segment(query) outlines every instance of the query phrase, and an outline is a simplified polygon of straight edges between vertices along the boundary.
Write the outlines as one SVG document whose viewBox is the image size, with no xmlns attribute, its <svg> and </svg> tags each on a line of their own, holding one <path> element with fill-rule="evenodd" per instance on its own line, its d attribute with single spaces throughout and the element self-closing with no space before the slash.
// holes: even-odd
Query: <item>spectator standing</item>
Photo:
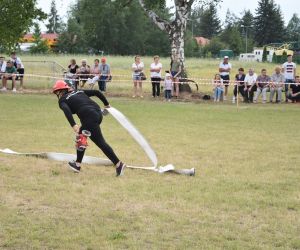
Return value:
<svg viewBox="0 0 300 250">
<path fill-rule="evenodd" d="M 159 61 L 160 57 L 157 55 L 154 56 L 154 61 L 150 66 L 150 71 L 152 87 L 152 97 L 154 98 L 160 96 L 160 89 L 161 73 L 162 65 Z"/>
<path fill-rule="evenodd" d="M 213 81 L 214 89 L 214 102 L 219 102 L 222 98 L 222 96 L 224 92 L 224 87 L 223 80 L 220 75 L 221 74 L 216 74 Z"/>
<path fill-rule="evenodd" d="M 4 56 L 0 56 L 0 78 L 1 80 L 2 76 L 5 72 L 6 68 L 6 64 L 5 57 Z"/>
<path fill-rule="evenodd" d="M 106 63 L 106 58 L 103 57 L 101 60 L 101 64 L 99 70 L 100 68 L 100 78 L 98 83 L 100 92 L 101 91 L 104 92 L 106 91 L 106 84 L 111 74 L 110 67 L 110 65 Z"/>
<path fill-rule="evenodd" d="M 24 75 L 25 71 L 24 66 L 20 58 L 18 56 L 17 58 L 16 52 L 12 52 L 11 55 L 11 60 L 14 66 L 17 70 L 18 76 L 17 74 L 16 80 L 20 79 L 20 90 L 24 89 L 23 88 L 24 79 Z"/>
<path fill-rule="evenodd" d="M 288 99 L 287 97 L 289 93 L 288 94 L 289 87 L 289 83 L 293 83 L 296 75 L 296 65 L 293 61 L 292 63 L 292 55 L 288 55 L 287 58 L 288 61 L 283 64 L 282 67 L 282 73 L 284 73 L 285 81 L 285 91 L 286 101 L 287 103 Z"/>
<path fill-rule="evenodd" d="M 245 84 L 244 80 L 245 80 L 244 68 L 239 68 L 238 73 L 235 77 L 235 84 L 233 93 L 234 95 L 232 101 L 232 103 L 236 103 L 235 102 L 237 98 L 237 94 L 239 92 L 244 98 L 244 92 Z"/>
<path fill-rule="evenodd" d="M 256 82 L 257 78 L 257 74 L 255 72 L 254 74 L 254 69 L 250 68 L 248 72 L 245 77 L 244 82 L 245 83 L 244 90 L 244 102 L 248 103 L 252 103 L 253 101 L 253 95 L 254 93 L 257 89 Z"/>
<path fill-rule="evenodd" d="M 164 81 L 164 88 L 165 96 L 165 100 L 170 102 L 171 100 L 172 93 L 173 83 L 171 76 L 169 73 L 166 73 Z"/>
<path fill-rule="evenodd" d="M 90 75 L 90 67 L 91 66 L 87 65 L 87 61 L 86 59 L 82 59 L 81 64 L 77 70 L 77 74 L 79 77 L 79 82 L 81 82 L 80 87 L 83 88 L 86 82 Z"/>
<path fill-rule="evenodd" d="M 291 93 L 289 93 L 288 99 L 292 101 L 293 102 L 300 102 L 300 76 L 296 76 L 295 79 L 295 83 L 290 85 Z"/>
<path fill-rule="evenodd" d="M 275 73 L 271 76 L 270 93 L 270 102 L 273 102 L 274 93 L 277 92 L 277 96 L 276 103 L 281 103 L 283 86 L 284 86 L 285 78 L 283 74 L 281 74 L 281 67 L 277 66 L 276 68 L 275 66 Z"/>
<path fill-rule="evenodd" d="M 67 83 L 76 89 L 77 89 L 77 80 L 78 78 L 76 74 L 78 69 L 79 69 L 79 66 L 77 64 L 75 59 L 71 59 L 70 62 L 70 64 L 68 66 L 68 70 L 66 76 L 67 79 L 66 80 Z"/>
<path fill-rule="evenodd" d="M 2 78 L 2 83 L 3 87 L 2 87 L 1 91 L 7 91 L 7 80 L 12 80 L 12 91 L 15 92 L 16 92 L 16 76 L 17 70 L 12 61 L 10 60 L 8 60 L 6 64 L 6 69 L 4 74 Z"/>
<path fill-rule="evenodd" d="M 132 74 L 134 86 L 133 97 L 134 98 L 139 94 L 141 98 L 143 98 L 142 85 L 142 80 L 141 73 L 142 73 L 144 68 L 144 64 L 141 60 L 141 59 L 139 55 L 136 55 L 134 59 L 136 61 L 132 64 L 132 68 L 133 74 Z M 139 87 L 139 92 L 138 90 Z"/>
<path fill-rule="evenodd" d="M 254 98 L 253 102 L 256 103 L 259 96 L 262 92 L 262 103 L 265 104 L 266 102 L 266 94 L 269 89 L 270 84 L 271 80 L 271 79 L 267 74 L 266 68 L 261 70 L 261 75 L 257 77 L 256 83 L 257 89 L 256 94 Z"/>
<path fill-rule="evenodd" d="M 223 80 L 223 82 L 225 87 L 224 100 L 227 100 L 228 87 L 230 82 L 230 72 L 232 68 L 231 62 L 230 64 L 229 62 L 229 58 L 228 56 L 224 56 L 223 63 L 222 61 L 219 65 L 219 71 L 220 75 Z"/>
<path fill-rule="evenodd" d="M 173 82 L 173 87 L 175 87 L 175 97 L 178 98 L 179 96 L 179 77 L 182 71 L 182 69 L 180 61 L 178 57 L 178 56 L 174 55 L 170 66 L 171 66 L 170 70 Z M 173 96 L 174 96 L 173 92 L 172 95 Z M 172 91 L 174 90 L 173 88 Z"/>
</svg>

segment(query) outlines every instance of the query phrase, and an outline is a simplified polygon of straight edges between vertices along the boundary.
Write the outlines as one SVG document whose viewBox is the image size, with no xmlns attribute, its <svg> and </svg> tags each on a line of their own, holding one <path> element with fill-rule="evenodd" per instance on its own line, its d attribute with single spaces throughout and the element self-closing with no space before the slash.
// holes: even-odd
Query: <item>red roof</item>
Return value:
<svg viewBox="0 0 300 250">
<path fill-rule="evenodd" d="M 210 40 L 206 38 L 202 37 L 194 37 L 195 41 L 196 39 L 197 44 L 201 46 L 205 46 L 205 45 L 209 44 Z"/>
<path fill-rule="evenodd" d="M 53 40 L 58 38 L 58 34 L 54 33 L 43 33 L 45 34 L 41 34 L 41 37 L 42 39 Z M 26 34 L 25 34 L 23 38 L 24 39 L 32 39 L 33 35 L 34 34 L 28 34 L 30 33 Z"/>
</svg>

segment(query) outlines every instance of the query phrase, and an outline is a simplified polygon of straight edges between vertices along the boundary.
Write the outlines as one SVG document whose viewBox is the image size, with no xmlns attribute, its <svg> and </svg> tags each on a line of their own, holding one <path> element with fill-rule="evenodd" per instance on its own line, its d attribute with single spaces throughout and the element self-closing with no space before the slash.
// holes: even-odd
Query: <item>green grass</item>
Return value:
<svg viewBox="0 0 300 250">
<path fill-rule="evenodd" d="M 196 168 L 196 177 L 189 177 L 127 169 L 123 178 L 114 178 L 114 169 L 110 167 L 84 166 L 81 174 L 72 174 L 64 163 L 27 157 L 0 155 L 0 249 L 300 249 L 300 179 L 299 164 L 300 160 L 299 105 L 242 105 L 239 110 L 233 105 L 196 104 L 192 103 L 164 103 L 157 101 L 140 101 L 121 98 L 111 98 L 111 105 L 122 111 L 142 133 L 156 152 L 161 165 L 172 163 L 178 168 Z M 0 129 L 2 133 L 0 148 L 8 147 L 16 151 L 27 152 L 52 151 L 74 153 L 73 135 L 63 114 L 58 108 L 56 97 L 52 96 L 1 94 Z M 102 126 L 104 135 L 121 159 L 130 164 L 147 166 L 151 163 L 133 140 L 112 117 L 105 117 Z M 87 150 L 88 155 L 104 157 L 92 143 Z"/>
</svg>

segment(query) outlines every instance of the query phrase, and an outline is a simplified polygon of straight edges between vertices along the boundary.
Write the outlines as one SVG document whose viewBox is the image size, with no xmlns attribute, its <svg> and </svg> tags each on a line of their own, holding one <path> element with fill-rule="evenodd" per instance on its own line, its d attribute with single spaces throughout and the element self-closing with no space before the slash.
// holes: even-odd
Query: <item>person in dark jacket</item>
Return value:
<svg viewBox="0 0 300 250">
<path fill-rule="evenodd" d="M 112 149 L 106 142 L 103 136 L 99 125 L 101 124 L 103 118 L 101 109 L 99 105 L 89 97 L 96 96 L 101 100 L 105 106 L 105 108 L 110 108 L 109 103 L 104 95 L 100 91 L 96 90 L 81 90 L 77 91 L 70 88 L 63 80 L 58 80 L 53 87 L 53 93 L 57 95 L 58 99 L 59 107 L 61 108 L 74 131 L 78 135 L 78 139 L 82 135 L 84 130 L 90 132 L 90 138 L 103 152 L 112 162 L 116 167 L 116 176 L 119 176 L 123 174 L 124 168 L 127 166 L 122 162 L 121 162 Z M 69 162 L 69 166 L 74 172 L 79 173 L 81 168 L 81 163 L 86 149 L 81 149 L 77 148 L 77 159 L 73 162 Z M 72 115 L 75 114 L 80 118 L 81 126 L 77 125 Z"/>
</svg>

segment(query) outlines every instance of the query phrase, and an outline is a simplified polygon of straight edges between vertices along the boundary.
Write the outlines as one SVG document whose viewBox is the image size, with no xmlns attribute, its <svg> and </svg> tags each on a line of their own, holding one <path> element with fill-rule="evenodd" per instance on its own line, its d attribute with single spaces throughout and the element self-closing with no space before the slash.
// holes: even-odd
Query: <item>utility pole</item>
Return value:
<svg viewBox="0 0 300 250">
<path fill-rule="evenodd" d="M 248 50 L 248 28 L 251 28 L 251 26 L 249 26 L 241 25 L 241 27 L 245 28 L 245 34 L 246 32 L 245 36 L 246 50 L 246 54 Z"/>
</svg>

